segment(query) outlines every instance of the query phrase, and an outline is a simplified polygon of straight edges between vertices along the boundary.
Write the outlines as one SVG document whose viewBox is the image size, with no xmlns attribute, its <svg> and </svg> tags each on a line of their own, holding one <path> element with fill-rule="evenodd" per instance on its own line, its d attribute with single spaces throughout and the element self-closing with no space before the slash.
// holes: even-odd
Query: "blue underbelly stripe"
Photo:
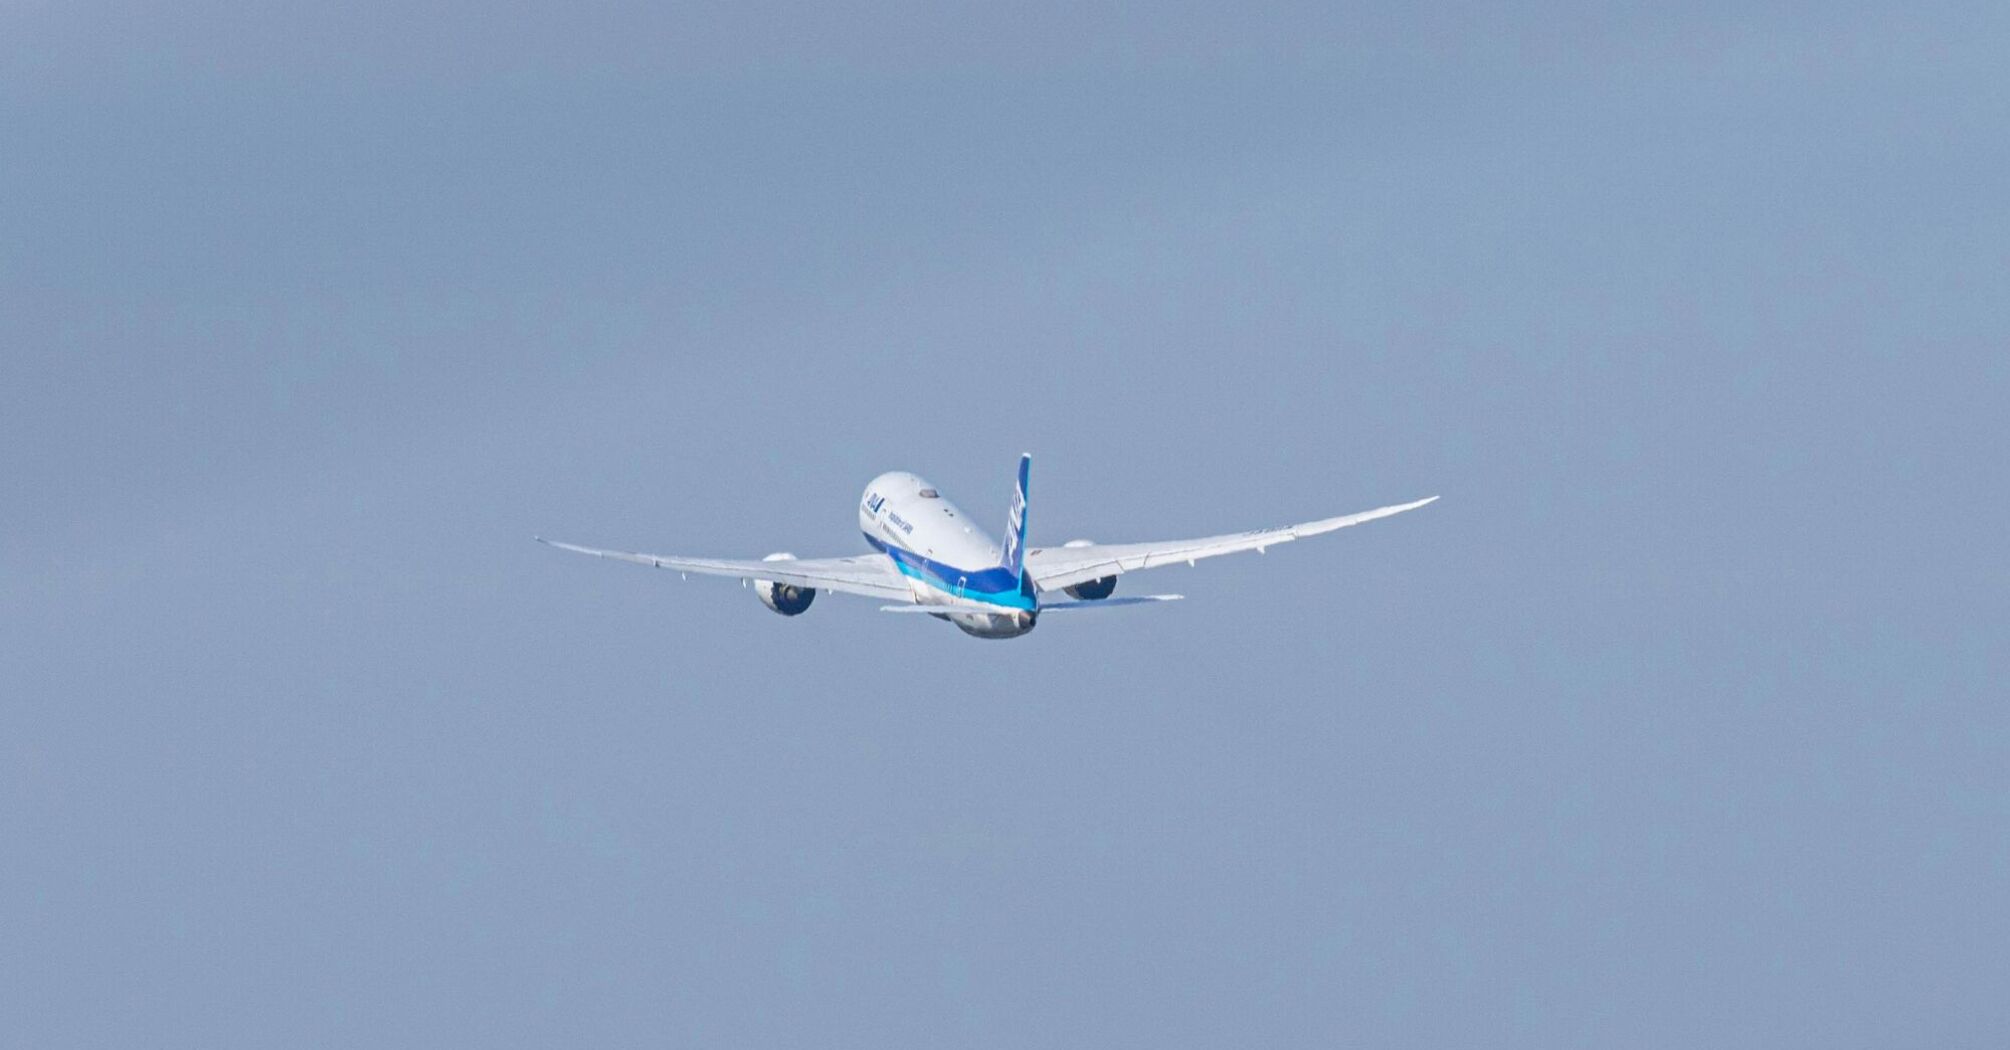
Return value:
<svg viewBox="0 0 2010 1050">
<path fill-rule="evenodd" d="M 1029 610 L 1036 607 L 1032 597 L 1021 592 L 1019 579 L 1004 566 L 973 571 L 929 559 L 912 551 L 891 545 L 869 533 L 861 532 L 865 539 L 875 549 L 888 556 L 903 575 L 916 579 L 951 596 L 1017 610 Z M 955 581 L 963 581 L 960 595 Z"/>
</svg>

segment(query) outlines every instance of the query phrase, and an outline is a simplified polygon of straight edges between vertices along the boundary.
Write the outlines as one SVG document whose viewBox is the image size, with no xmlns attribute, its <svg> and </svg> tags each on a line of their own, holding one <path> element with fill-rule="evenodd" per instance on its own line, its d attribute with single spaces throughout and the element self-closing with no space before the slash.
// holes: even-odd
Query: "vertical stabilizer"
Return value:
<svg viewBox="0 0 2010 1050">
<path fill-rule="evenodd" d="M 1010 571 L 1015 579 L 1023 579 L 1026 525 L 1031 454 L 1022 454 L 1018 469 L 1017 482 L 1004 535 L 1001 560 L 1002 566 Z"/>
</svg>

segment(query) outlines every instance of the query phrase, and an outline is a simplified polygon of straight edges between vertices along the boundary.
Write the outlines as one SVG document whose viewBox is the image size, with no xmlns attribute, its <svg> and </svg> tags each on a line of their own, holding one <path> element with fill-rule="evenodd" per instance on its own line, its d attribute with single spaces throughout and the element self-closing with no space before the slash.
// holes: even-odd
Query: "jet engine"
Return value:
<svg viewBox="0 0 2010 1050">
<path fill-rule="evenodd" d="M 1113 575 L 1080 583 L 1064 588 L 1065 593 L 1078 600 L 1099 600 L 1109 597 L 1114 591 L 1117 578 Z M 1079 539 L 1066 542 L 1063 547 L 1067 549 L 1083 548 L 1095 545 L 1093 541 Z"/>
<path fill-rule="evenodd" d="M 1065 593 L 1074 598 L 1082 600 L 1099 600 L 1109 597 L 1114 591 L 1118 579 L 1113 575 L 1077 584 L 1064 588 Z"/>
<path fill-rule="evenodd" d="M 753 580 L 753 587 L 761 602 L 771 610 L 784 616 L 796 616 L 806 611 L 812 603 L 817 593 L 814 588 L 763 580 Z M 788 561 L 796 560 L 792 553 L 775 553 L 762 558 L 764 562 Z"/>
</svg>

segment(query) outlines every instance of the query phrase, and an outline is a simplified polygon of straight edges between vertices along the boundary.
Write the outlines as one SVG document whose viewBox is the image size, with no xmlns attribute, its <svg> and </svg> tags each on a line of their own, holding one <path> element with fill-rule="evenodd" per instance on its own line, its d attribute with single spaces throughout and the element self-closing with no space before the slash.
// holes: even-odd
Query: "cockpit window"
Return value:
<svg viewBox="0 0 2010 1050">
<path fill-rule="evenodd" d="M 918 492 L 919 497 L 927 499 L 939 498 L 939 492 L 933 488 L 923 488 Z"/>
</svg>

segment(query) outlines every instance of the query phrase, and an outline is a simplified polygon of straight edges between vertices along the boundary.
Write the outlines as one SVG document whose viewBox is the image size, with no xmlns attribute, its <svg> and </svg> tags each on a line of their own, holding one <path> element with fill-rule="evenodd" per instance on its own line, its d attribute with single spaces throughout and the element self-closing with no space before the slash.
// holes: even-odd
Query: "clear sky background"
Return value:
<svg viewBox="0 0 2010 1050">
<path fill-rule="evenodd" d="M 2010 1036 L 2010 26 L 2004 4 L 1447 6 L 1019 5 L 105 3 L 16 0 L 0 8 L 0 1042 L 16 1046 L 2003 1047 Z M 1430 509 L 1270 552 L 1126 578 L 1119 591 L 1181 590 L 1185 604 L 1069 619 L 1001 644 L 834 595 L 784 621 L 737 587 L 555 553 L 530 536 L 695 555 L 860 554 L 855 499 L 877 471 L 915 469 L 1000 525 L 1020 451 L 1032 451 L 1034 543 L 1206 535 L 1443 494 Z"/>
</svg>

